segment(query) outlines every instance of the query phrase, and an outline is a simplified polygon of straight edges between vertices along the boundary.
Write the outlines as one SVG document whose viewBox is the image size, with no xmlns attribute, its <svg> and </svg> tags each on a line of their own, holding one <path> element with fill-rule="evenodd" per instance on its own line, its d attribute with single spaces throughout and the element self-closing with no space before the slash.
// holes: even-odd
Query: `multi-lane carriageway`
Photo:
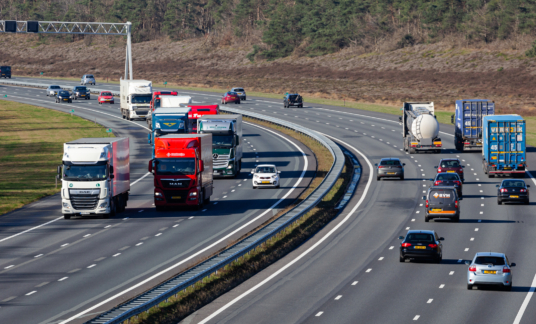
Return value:
<svg viewBox="0 0 536 324">
<path fill-rule="evenodd" d="M 355 153 L 365 171 L 356 194 L 340 215 L 305 244 L 250 280 L 185 319 L 184 323 L 287 323 L 304 322 L 337 323 L 467 323 L 476 322 L 499 323 L 533 323 L 536 313 L 535 301 L 530 299 L 535 286 L 536 262 L 533 251 L 535 222 L 534 201 L 529 205 L 496 205 L 496 185 L 501 179 L 489 179 L 483 174 L 479 153 L 459 153 L 452 148 L 453 127 L 441 124 L 444 147 L 442 154 L 407 154 L 402 151 L 400 127 L 395 116 L 331 106 L 307 105 L 303 108 L 283 109 L 280 100 L 249 97 L 247 101 L 235 107 L 284 119 L 323 133 Z M 441 157 L 459 157 L 465 165 L 464 198 L 461 202 L 461 221 L 457 223 L 439 221 L 424 223 L 422 196 L 435 172 L 434 167 Z M 511 292 L 492 289 L 466 290 L 466 260 L 471 259 L 477 251 L 490 251 L 506 252 L 510 260 L 518 265 L 513 269 L 514 287 Z M 443 261 L 440 265 L 422 262 L 398 263 L 399 237 L 409 229 L 433 229 L 445 238 Z M 37 313 L 51 307 L 59 314 L 49 322 L 67 318 L 62 312 L 81 315 L 97 298 L 91 287 L 104 278 L 88 273 L 81 284 L 92 282 L 82 293 L 87 303 L 78 303 L 76 309 L 61 305 L 61 301 L 48 301 L 41 304 L 36 298 L 39 292 L 2 303 L 0 314 L 21 315 L 26 309 Z M 378 182 L 371 175 L 373 163 L 386 156 L 400 157 L 406 165 L 406 181 L 386 180 Z M 200 102 L 219 102 L 219 94 L 196 91 L 180 91 Z M 2 286 L 12 287 L 17 280 L 27 281 L 28 277 L 13 273 L 3 278 Z M 117 264 L 108 269 L 128 269 L 130 274 L 138 272 L 139 263 Z M 117 106 L 98 106 L 93 100 L 91 109 L 117 115 Z M 47 99 L 41 90 L 23 89 L 32 93 L 40 91 L 41 96 L 27 96 L 41 106 Z M 17 87 L 0 88 L 0 95 L 23 90 Z M 42 80 L 48 84 L 74 85 L 74 82 Z M 64 290 L 48 297 L 64 294 L 77 298 L 73 291 Z M 71 231 L 72 223 L 62 224 L 62 231 Z M 85 220 L 75 223 L 86 230 L 89 223 Z M 533 151 L 528 154 L 529 167 L 535 159 Z M 91 248 L 103 246 L 100 240 L 95 240 Z M 111 90 L 118 90 L 118 85 L 105 85 Z M 7 227 L 13 220 L 2 218 Z M 122 218 L 109 221 L 122 224 Z M 535 187 L 533 179 L 525 179 Z M 139 257 L 148 251 L 139 250 Z M 49 203 L 49 210 L 56 208 Z M 51 232 L 60 230 L 50 227 Z M 93 310 L 85 315 L 99 311 Z"/>
</svg>

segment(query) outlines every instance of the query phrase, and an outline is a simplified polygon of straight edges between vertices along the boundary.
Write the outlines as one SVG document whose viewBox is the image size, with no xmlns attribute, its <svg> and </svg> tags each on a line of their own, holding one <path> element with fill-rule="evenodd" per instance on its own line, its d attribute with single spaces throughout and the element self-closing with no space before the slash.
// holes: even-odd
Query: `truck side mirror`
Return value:
<svg viewBox="0 0 536 324">
<path fill-rule="evenodd" d="M 153 170 L 153 160 L 150 160 L 148 164 L 148 172 L 151 172 L 152 174 Z"/>
<path fill-rule="evenodd" d="M 404 236 L 399 236 L 399 239 L 402 240 L 404 239 Z"/>
<path fill-rule="evenodd" d="M 402 116 L 399 116 L 399 122 L 402 122 Z"/>
<path fill-rule="evenodd" d="M 239 145 L 240 143 L 240 139 L 239 135 L 235 135 L 235 139 L 236 145 Z"/>
<path fill-rule="evenodd" d="M 454 113 L 452 116 L 451 114 L 451 123 L 454 124 L 455 123 L 454 119 L 455 117 Z"/>
<path fill-rule="evenodd" d="M 110 175 L 110 179 L 114 179 L 115 176 L 112 174 Z"/>
<path fill-rule="evenodd" d="M 403 163 L 401 164 L 404 166 L 407 164 Z"/>
<path fill-rule="evenodd" d="M 530 188 L 530 185 L 526 185 L 527 188 Z"/>
<path fill-rule="evenodd" d="M 63 167 L 59 166 L 57 168 L 57 174 L 60 175 L 61 173 L 61 168 Z"/>
<path fill-rule="evenodd" d="M 110 174 L 113 174 L 114 173 L 114 169 L 113 166 L 110 166 Z"/>
<path fill-rule="evenodd" d="M 499 185 L 496 185 L 497 188 L 499 188 Z"/>
<path fill-rule="evenodd" d="M 204 164 L 202 160 L 200 160 L 199 163 L 199 171 L 202 172 L 204 171 Z"/>
</svg>

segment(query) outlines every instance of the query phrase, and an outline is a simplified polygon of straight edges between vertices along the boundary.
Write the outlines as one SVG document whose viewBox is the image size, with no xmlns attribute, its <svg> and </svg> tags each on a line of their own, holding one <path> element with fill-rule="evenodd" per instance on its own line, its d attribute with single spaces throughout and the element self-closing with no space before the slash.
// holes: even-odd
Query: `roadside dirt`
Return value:
<svg viewBox="0 0 536 324">
<path fill-rule="evenodd" d="M 439 109 L 450 110 L 454 109 L 454 100 L 464 98 L 483 98 L 495 100 L 501 113 L 517 112 L 527 116 L 536 116 L 536 94 L 533 90 L 533 85 L 536 80 L 536 59 L 526 59 L 524 52 L 530 44 L 528 39 L 515 46 L 516 50 L 491 50 L 492 46 L 477 48 L 467 48 L 446 44 L 421 45 L 382 53 L 363 53 L 358 49 L 349 49 L 333 54 L 314 58 L 293 56 L 273 61 L 259 60 L 252 62 L 246 57 L 252 48 L 218 45 L 212 39 L 200 38 L 179 42 L 162 40 L 133 44 L 134 77 L 183 85 L 222 88 L 241 86 L 251 90 L 275 93 L 298 91 L 307 96 L 342 99 L 391 105 L 397 105 L 406 100 L 432 100 Z M 102 37 L 94 37 L 90 46 L 86 46 L 87 41 L 64 43 L 47 40 L 47 44 L 39 44 L 36 35 L 3 35 L 0 45 L 0 64 L 12 66 L 14 74 L 36 76 L 43 72 L 45 76 L 78 77 L 86 73 L 93 73 L 99 78 L 118 79 L 124 72 L 124 42 Z"/>
</svg>

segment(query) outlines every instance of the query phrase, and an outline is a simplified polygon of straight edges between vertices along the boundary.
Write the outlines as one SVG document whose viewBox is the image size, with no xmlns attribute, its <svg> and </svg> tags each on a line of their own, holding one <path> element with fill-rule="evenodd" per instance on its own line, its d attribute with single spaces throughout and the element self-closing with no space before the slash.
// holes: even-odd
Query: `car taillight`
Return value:
<svg viewBox="0 0 536 324">
<path fill-rule="evenodd" d="M 476 272 L 477 270 L 476 271 L 476 266 L 470 266 L 469 269 L 470 272 Z"/>
<path fill-rule="evenodd" d="M 456 199 L 455 203 L 455 207 L 458 208 L 458 202 Z"/>
<path fill-rule="evenodd" d="M 426 200 L 426 208 L 430 207 L 429 206 L 429 202 L 430 201 Z"/>
<path fill-rule="evenodd" d="M 453 182 L 459 186 L 460 185 L 460 181 L 454 180 Z"/>
<path fill-rule="evenodd" d="M 435 181 L 434 184 L 436 186 L 440 185 L 442 182 L 443 181 L 437 180 L 439 181 Z"/>
<path fill-rule="evenodd" d="M 462 173 L 463 173 L 463 169 L 459 169 L 459 172 Z"/>
<path fill-rule="evenodd" d="M 507 267 L 503 267 L 503 273 L 511 273 L 511 270 Z"/>
<path fill-rule="evenodd" d="M 380 165 L 380 166 L 377 167 L 380 168 L 380 169 L 385 167 L 383 166 Z"/>
<path fill-rule="evenodd" d="M 442 169 L 440 168 L 438 168 L 438 173 L 441 173 L 442 171 Z"/>
<path fill-rule="evenodd" d="M 437 244 L 429 244 L 428 246 L 431 248 L 437 248 Z"/>
<path fill-rule="evenodd" d="M 412 245 L 409 243 L 402 243 L 401 246 L 404 247 L 409 247 Z"/>
<path fill-rule="evenodd" d="M 502 188 L 504 189 L 499 190 L 502 192 L 508 192 L 508 189 Z"/>
</svg>

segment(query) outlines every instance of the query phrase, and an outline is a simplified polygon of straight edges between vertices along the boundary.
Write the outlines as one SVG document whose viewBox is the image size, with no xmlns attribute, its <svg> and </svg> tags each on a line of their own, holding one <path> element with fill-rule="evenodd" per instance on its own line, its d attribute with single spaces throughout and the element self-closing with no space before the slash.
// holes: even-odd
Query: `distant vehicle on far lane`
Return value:
<svg viewBox="0 0 536 324">
<path fill-rule="evenodd" d="M 240 87 L 235 87 L 231 89 L 231 92 L 236 92 L 240 99 L 246 101 L 246 93 L 244 89 Z"/>
<path fill-rule="evenodd" d="M 222 96 L 221 101 L 222 104 L 226 104 L 230 102 L 234 102 L 236 104 L 240 104 L 240 98 L 236 92 L 233 92 L 229 91 Z"/>
<path fill-rule="evenodd" d="M 89 74 L 87 75 L 83 75 L 81 79 L 81 83 L 79 84 L 83 85 L 90 84 L 95 85 L 95 79 L 93 75 Z"/>
<path fill-rule="evenodd" d="M 84 86 L 75 86 L 72 91 L 74 99 L 76 100 L 79 98 L 87 100 L 90 100 L 90 91 Z"/>
<path fill-rule="evenodd" d="M 11 67 L 9 66 L 0 66 L 0 77 L 6 78 L 10 78 L 11 80 Z"/>
<path fill-rule="evenodd" d="M 465 261 L 469 266 L 467 274 L 467 289 L 472 290 L 474 285 L 494 285 L 509 291 L 512 289 L 513 281 L 511 270 L 516 264 L 514 263 L 510 263 L 507 257 L 504 253 L 486 252 L 477 253 L 472 261 Z"/>
<path fill-rule="evenodd" d="M 64 102 L 71 103 L 72 103 L 72 97 L 69 91 L 64 90 L 60 90 L 56 96 L 55 102 L 58 103 Z"/>
<path fill-rule="evenodd" d="M 399 261 L 404 263 L 406 259 L 431 259 L 438 263 L 442 262 L 442 242 L 444 238 L 439 236 L 435 231 L 427 230 L 411 230 L 407 232 L 406 237 L 400 236 L 399 239 L 403 240 L 400 247 L 400 254 Z"/>
<path fill-rule="evenodd" d="M 397 177 L 401 179 L 399 180 L 404 180 L 404 169 L 405 163 L 401 163 L 401 161 L 397 158 L 382 158 L 379 164 L 375 164 L 377 173 L 377 181 L 381 180 L 381 178 L 390 177 Z"/>
<path fill-rule="evenodd" d="M 47 88 L 46 93 L 46 95 L 49 96 L 54 96 L 61 90 L 62 90 L 60 86 L 58 85 L 51 85 Z"/>
<path fill-rule="evenodd" d="M 111 92 L 109 91 L 101 91 L 100 95 L 98 97 L 98 102 L 99 104 L 106 103 L 114 104 L 114 98 Z"/>
<path fill-rule="evenodd" d="M 289 94 L 287 93 L 284 98 L 284 108 L 288 108 L 291 106 L 296 106 L 300 108 L 303 108 L 303 100 L 302 96 L 297 93 Z"/>
<path fill-rule="evenodd" d="M 521 202 L 525 204 L 529 204 L 529 190 L 527 190 L 531 186 L 526 184 L 523 180 L 516 180 L 506 179 L 502 181 L 501 185 L 496 185 L 497 189 L 497 202 L 500 206 L 504 202 Z"/>
</svg>

